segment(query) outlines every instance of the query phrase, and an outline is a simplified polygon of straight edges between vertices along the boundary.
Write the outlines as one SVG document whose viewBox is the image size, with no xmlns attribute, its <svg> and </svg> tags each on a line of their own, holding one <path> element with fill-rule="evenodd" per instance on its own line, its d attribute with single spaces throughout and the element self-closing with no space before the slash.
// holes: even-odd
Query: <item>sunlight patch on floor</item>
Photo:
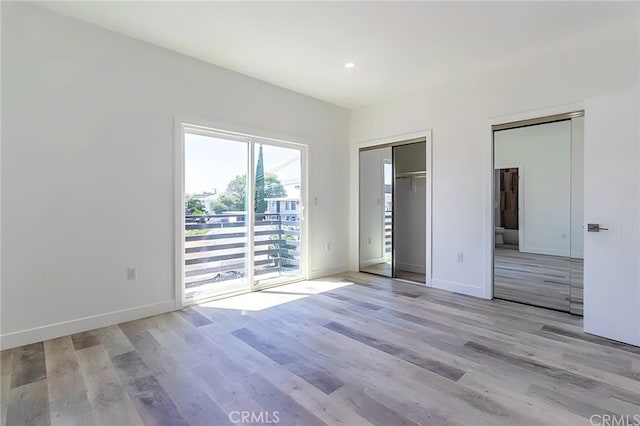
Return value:
<svg viewBox="0 0 640 426">
<path fill-rule="evenodd" d="M 335 281 L 325 280 L 304 281 L 285 285 L 256 292 L 249 293 L 204 303 L 199 306 L 211 308 L 241 310 L 242 311 L 258 311 L 266 309 L 305 298 L 309 296 L 333 290 L 353 284 L 352 282 L 346 281 Z"/>
</svg>

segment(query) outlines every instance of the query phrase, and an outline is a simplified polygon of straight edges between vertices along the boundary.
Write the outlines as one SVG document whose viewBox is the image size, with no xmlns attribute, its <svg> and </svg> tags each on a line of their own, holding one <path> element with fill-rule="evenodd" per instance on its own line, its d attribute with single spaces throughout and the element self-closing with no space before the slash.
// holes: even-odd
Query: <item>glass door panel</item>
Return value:
<svg viewBox="0 0 640 426">
<path fill-rule="evenodd" d="M 188 301 L 249 289 L 248 267 L 249 249 L 247 219 L 247 180 L 249 149 L 249 142 L 186 132 L 184 136 L 185 143 L 184 150 L 185 225 L 184 236 L 184 299 Z"/>
<path fill-rule="evenodd" d="M 302 172 L 302 152 L 299 148 L 277 146 L 264 143 L 256 142 L 254 148 L 255 179 L 254 184 L 254 195 L 255 221 L 253 230 L 254 258 L 254 283 L 255 287 L 268 286 L 297 279 L 302 276 L 302 219 L 302 193 L 303 189 Z"/>
</svg>

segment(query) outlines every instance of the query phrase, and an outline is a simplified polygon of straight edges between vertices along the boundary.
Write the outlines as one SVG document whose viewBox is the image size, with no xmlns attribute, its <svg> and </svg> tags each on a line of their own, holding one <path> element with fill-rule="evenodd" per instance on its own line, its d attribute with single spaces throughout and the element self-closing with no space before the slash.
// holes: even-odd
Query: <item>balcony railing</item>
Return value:
<svg viewBox="0 0 640 426">
<path fill-rule="evenodd" d="M 185 215 L 185 288 L 189 289 L 208 284 L 240 278 L 245 275 L 247 258 L 247 228 L 246 215 L 242 213 L 227 213 L 208 215 Z M 296 275 L 300 273 L 300 223 L 298 214 L 265 213 L 256 215 L 254 227 L 254 277 L 267 276 Z"/>
<path fill-rule="evenodd" d="M 385 248 L 385 255 L 390 255 L 392 248 L 392 211 L 385 211 L 385 226 L 384 230 Z"/>
</svg>

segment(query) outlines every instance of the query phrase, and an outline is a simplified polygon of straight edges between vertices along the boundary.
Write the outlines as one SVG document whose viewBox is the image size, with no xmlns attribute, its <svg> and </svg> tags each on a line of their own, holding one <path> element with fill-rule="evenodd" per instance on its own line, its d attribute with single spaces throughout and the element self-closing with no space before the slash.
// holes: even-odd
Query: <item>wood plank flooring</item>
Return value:
<svg viewBox="0 0 640 426">
<path fill-rule="evenodd" d="M 384 276 L 388 277 L 392 277 L 392 267 L 390 262 L 376 264 L 361 268 L 361 271 Z M 396 272 L 396 278 L 408 280 L 418 283 L 426 283 L 426 276 L 423 272 L 423 274 L 397 269 Z"/>
<path fill-rule="evenodd" d="M 384 276 L 391 277 L 392 273 L 392 268 L 390 260 L 389 262 L 385 262 L 367 266 L 365 267 L 361 267 L 360 271 Z"/>
<path fill-rule="evenodd" d="M 521 252 L 504 246 L 495 246 L 494 259 L 494 297 L 573 313 L 581 316 L 583 312 L 583 260 L 564 257 Z"/>
<path fill-rule="evenodd" d="M 221 300 L 161 315 L 1 352 L 1 425 L 222 425 L 226 424 L 339 425 L 589 425 L 591 415 L 640 415 L 640 349 L 582 333 L 582 320 L 575 316 L 498 300 L 488 301 L 421 287 L 367 274 L 350 273 Z"/>
</svg>

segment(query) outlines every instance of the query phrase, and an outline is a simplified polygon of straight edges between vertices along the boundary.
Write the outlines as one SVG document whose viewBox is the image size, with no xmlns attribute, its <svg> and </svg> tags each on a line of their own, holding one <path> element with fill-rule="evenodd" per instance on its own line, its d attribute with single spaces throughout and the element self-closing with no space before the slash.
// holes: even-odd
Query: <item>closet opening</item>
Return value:
<svg viewBox="0 0 640 426">
<path fill-rule="evenodd" d="M 364 148 L 359 151 L 360 187 L 359 211 L 360 236 L 359 267 L 360 271 L 392 278 L 402 279 L 419 284 L 426 284 L 428 271 L 430 266 L 430 258 L 427 254 L 427 227 L 428 191 L 427 152 L 426 137 L 407 141 Z"/>
</svg>

